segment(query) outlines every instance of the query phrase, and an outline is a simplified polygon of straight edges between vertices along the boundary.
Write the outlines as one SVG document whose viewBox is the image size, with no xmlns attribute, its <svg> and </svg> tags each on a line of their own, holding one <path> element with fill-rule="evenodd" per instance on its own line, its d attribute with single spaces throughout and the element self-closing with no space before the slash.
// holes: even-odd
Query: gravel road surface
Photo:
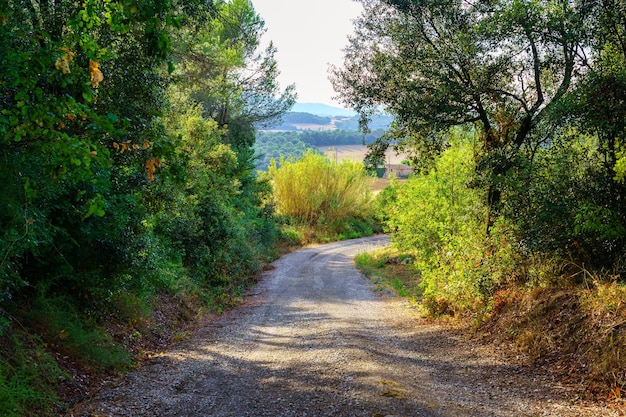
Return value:
<svg viewBox="0 0 626 417">
<path fill-rule="evenodd" d="M 340 416 L 380 417 L 393 416 L 454 417 L 481 416 L 514 417 L 535 416 L 618 416 L 614 410 L 584 407 L 571 401 L 574 394 L 550 379 L 550 375 L 538 375 L 520 363 L 515 364 L 490 348 L 477 346 L 440 326 L 421 320 L 405 301 L 375 293 L 370 283 L 353 267 L 354 254 L 388 244 L 388 237 L 380 236 L 308 248 L 287 255 L 273 263 L 275 268 L 264 275 L 242 306 L 203 327 L 194 337 L 151 359 L 139 369 L 95 393 L 91 399 L 76 406 L 67 413 L 68 417 L 114 417 L 118 416 L 149 417 Z"/>
</svg>

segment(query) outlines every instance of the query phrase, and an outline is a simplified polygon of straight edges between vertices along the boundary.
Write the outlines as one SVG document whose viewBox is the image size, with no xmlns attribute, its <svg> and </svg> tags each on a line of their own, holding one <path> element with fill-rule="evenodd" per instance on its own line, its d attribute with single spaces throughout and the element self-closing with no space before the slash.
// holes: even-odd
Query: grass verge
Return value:
<svg viewBox="0 0 626 417">
<path fill-rule="evenodd" d="M 396 295 L 410 299 L 413 302 L 421 302 L 422 298 L 423 292 L 420 286 L 420 273 L 413 264 L 413 259 L 411 256 L 399 253 L 396 249 L 389 247 L 370 252 L 357 254 L 355 258 L 355 264 L 358 269 L 373 282 L 377 291 L 382 292 L 391 292 Z"/>
</svg>

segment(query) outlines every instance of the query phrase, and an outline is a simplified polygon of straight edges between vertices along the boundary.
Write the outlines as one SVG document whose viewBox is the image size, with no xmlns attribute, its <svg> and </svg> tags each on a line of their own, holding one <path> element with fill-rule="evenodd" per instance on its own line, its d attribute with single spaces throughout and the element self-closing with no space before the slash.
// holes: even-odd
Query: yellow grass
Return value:
<svg viewBox="0 0 626 417">
<path fill-rule="evenodd" d="M 368 148 L 364 145 L 341 145 L 337 146 L 328 146 L 318 147 L 319 150 L 325 154 L 332 160 L 339 162 L 346 160 L 362 162 L 366 155 Z M 389 183 L 389 178 L 376 178 L 371 182 L 370 189 L 375 195 L 385 188 Z M 387 150 L 387 163 L 394 164 L 398 164 L 407 157 L 403 155 L 397 155 L 391 150 Z M 401 183 L 406 181 L 406 178 L 397 180 Z"/>
<path fill-rule="evenodd" d="M 368 149 L 365 145 L 340 145 L 336 146 L 323 146 L 318 148 L 321 152 L 327 154 L 332 159 L 336 159 L 338 163 L 345 159 L 353 161 L 363 161 Z M 402 160 L 406 159 L 406 155 L 396 155 L 393 150 L 388 150 L 386 154 L 386 163 L 395 164 L 399 164 Z"/>
</svg>

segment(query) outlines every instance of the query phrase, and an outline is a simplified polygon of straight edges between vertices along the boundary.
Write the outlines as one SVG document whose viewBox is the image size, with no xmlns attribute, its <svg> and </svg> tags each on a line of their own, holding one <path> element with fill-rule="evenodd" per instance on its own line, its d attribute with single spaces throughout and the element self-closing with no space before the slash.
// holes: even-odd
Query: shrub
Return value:
<svg viewBox="0 0 626 417">
<path fill-rule="evenodd" d="M 401 252 L 414 254 L 417 267 L 421 272 L 421 284 L 426 308 L 433 314 L 451 313 L 462 313 L 474 310 L 506 280 L 511 276 L 517 265 L 513 250 L 514 242 L 509 231 L 504 224 L 496 224 L 487 237 L 486 230 L 486 218 L 487 212 L 481 190 L 469 186 L 474 170 L 472 147 L 458 139 L 440 156 L 431 172 L 415 175 L 401 186 L 396 185 L 381 194 L 380 205 L 386 209 L 386 229 L 394 231 L 393 244 Z"/>
<path fill-rule="evenodd" d="M 288 217 L 297 223 L 310 226 L 323 225 L 335 225 L 347 218 L 365 218 L 369 216 L 368 204 L 370 201 L 369 178 L 364 169 L 362 164 L 345 160 L 339 163 L 331 161 L 325 157 L 308 151 L 301 160 L 295 161 L 287 161 L 281 160 L 279 169 L 275 162 L 270 166 L 269 173 L 273 183 L 274 195 L 278 214 Z"/>
<path fill-rule="evenodd" d="M 0 342 L 0 379 L 0 414 L 4 417 L 20 417 L 35 412 L 41 416 L 54 416 L 52 408 L 61 404 L 55 392 L 55 388 L 60 378 L 69 377 L 60 370 L 52 356 L 46 352 L 40 339 L 12 330 L 13 338 L 5 337 Z"/>
<path fill-rule="evenodd" d="M 111 372 L 121 371 L 128 368 L 131 364 L 130 354 L 120 345 L 113 340 L 111 336 L 102 329 L 97 327 L 97 323 L 85 314 L 78 313 L 72 299 L 59 297 L 53 298 L 47 298 L 40 294 L 35 299 L 27 312 L 23 313 L 26 325 L 38 332 L 46 343 L 78 361 L 88 368 Z"/>
</svg>

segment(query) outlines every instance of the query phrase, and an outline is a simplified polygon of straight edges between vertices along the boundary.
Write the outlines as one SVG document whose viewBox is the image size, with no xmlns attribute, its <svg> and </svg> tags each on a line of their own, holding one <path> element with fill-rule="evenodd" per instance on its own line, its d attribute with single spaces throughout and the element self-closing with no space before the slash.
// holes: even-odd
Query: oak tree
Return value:
<svg viewBox="0 0 626 417">
<path fill-rule="evenodd" d="M 395 123 L 390 131 L 373 145 L 371 152 L 379 153 L 391 145 L 412 155 L 417 165 L 425 163 L 446 146 L 445 132 L 456 125 L 479 131 L 484 155 L 479 163 L 488 191 L 488 203 L 492 210 L 497 210 L 502 196 L 497 181 L 512 165 L 514 157 L 521 148 L 546 139 L 546 131 L 542 124 L 553 107 L 571 87 L 583 63 L 583 51 L 581 47 L 583 14 L 575 1 L 530 1 L 520 0 L 472 1 L 450 0 L 363 0 L 364 12 L 355 22 L 355 32 L 345 50 L 344 67 L 332 69 L 331 79 L 343 103 L 358 111 L 365 119 L 381 107 L 395 117 Z"/>
</svg>

